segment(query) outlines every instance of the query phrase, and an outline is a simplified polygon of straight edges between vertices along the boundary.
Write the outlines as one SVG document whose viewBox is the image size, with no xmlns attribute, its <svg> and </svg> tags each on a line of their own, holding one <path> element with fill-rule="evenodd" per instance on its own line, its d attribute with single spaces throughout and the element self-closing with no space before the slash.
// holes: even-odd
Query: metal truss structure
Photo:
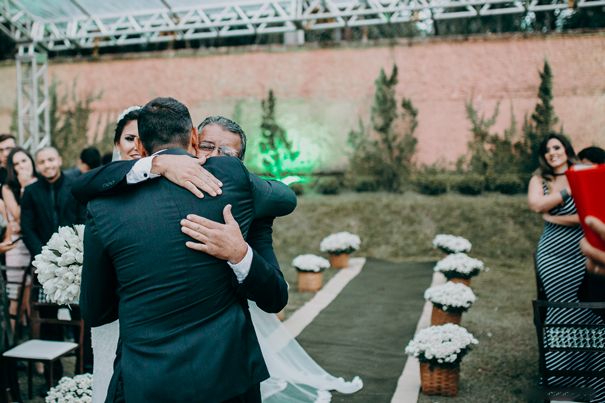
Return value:
<svg viewBox="0 0 605 403">
<path fill-rule="evenodd" d="M 39 92 L 40 85 L 46 85 L 46 64 L 37 63 L 38 57 L 49 51 L 56 52 L 78 49 L 93 49 L 101 47 L 120 47 L 128 45 L 198 39 L 283 33 L 423 21 L 427 19 L 439 20 L 558 10 L 573 7 L 605 6 L 605 0 L 219 0 L 201 1 L 179 0 L 134 0 L 111 3 L 113 7 L 90 0 L 55 0 L 44 2 L 45 12 L 54 7 L 71 12 L 42 16 L 37 8 L 42 2 L 38 0 L 0 0 L 0 29 L 14 39 L 20 48 L 16 61 L 22 78 L 18 80 L 19 104 L 19 116 L 31 120 L 19 123 L 19 137 L 34 147 L 50 142 L 44 135 L 41 139 L 32 137 L 38 127 L 48 128 L 48 118 L 44 117 L 44 125 L 40 126 L 40 112 L 48 109 L 48 90 Z"/>
<path fill-rule="evenodd" d="M 50 110 L 48 76 L 48 61 L 46 53 L 36 52 L 34 46 L 21 46 L 16 57 L 17 77 L 18 143 L 23 147 L 32 151 L 50 145 Z"/>
</svg>

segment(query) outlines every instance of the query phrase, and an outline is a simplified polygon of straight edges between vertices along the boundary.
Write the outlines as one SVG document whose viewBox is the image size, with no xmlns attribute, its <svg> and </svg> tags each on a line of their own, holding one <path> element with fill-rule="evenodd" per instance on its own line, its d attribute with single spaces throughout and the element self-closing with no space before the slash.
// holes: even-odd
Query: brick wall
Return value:
<svg viewBox="0 0 605 403">
<path fill-rule="evenodd" d="M 453 161 L 465 151 L 469 135 L 469 124 L 465 116 L 464 102 L 471 97 L 485 114 L 491 114 L 497 102 L 501 102 L 497 128 L 501 130 L 509 124 L 511 107 L 520 126 L 524 115 L 534 108 L 539 81 L 538 72 L 545 58 L 550 61 L 554 74 L 555 107 L 560 120 L 578 148 L 595 143 L 605 147 L 605 33 L 586 34 L 521 37 L 517 36 L 455 40 L 410 41 L 391 46 L 345 47 L 322 49 L 261 48 L 214 53 L 160 54 L 127 56 L 117 60 L 53 62 L 49 72 L 63 84 L 77 82 L 79 92 L 103 91 L 102 99 L 95 102 L 88 135 L 91 139 L 125 107 L 143 103 L 155 96 L 171 95 L 189 105 L 195 123 L 208 114 L 236 115 L 252 139 L 251 148 L 260 119 L 260 100 L 271 87 L 277 96 L 279 120 L 286 127 L 298 146 L 307 150 L 307 159 L 319 154 L 323 169 L 343 167 L 347 160 L 343 155 L 348 131 L 358 125 L 359 116 L 368 121 L 375 80 L 380 68 L 390 69 L 394 62 L 399 66 L 398 95 L 411 98 L 419 110 L 418 162 Z M 6 131 L 10 123 L 10 114 L 15 102 L 15 69 L 9 65 L 0 69 L 0 131 Z"/>
</svg>

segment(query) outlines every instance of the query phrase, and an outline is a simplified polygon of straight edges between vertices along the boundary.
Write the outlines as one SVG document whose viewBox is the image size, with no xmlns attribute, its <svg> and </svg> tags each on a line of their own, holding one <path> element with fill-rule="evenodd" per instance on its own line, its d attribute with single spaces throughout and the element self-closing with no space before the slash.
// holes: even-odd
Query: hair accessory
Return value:
<svg viewBox="0 0 605 403">
<path fill-rule="evenodd" d="M 122 111 L 117 120 L 116 123 L 118 123 L 129 113 L 133 111 L 142 109 L 142 107 L 138 105 L 134 105 L 127 108 L 123 111 Z"/>
</svg>

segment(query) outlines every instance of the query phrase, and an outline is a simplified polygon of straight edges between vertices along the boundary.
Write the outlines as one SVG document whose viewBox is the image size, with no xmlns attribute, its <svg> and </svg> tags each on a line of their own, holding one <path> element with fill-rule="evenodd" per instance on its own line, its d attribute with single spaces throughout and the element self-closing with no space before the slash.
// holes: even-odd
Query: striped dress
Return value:
<svg viewBox="0 0 605 403">
<path fill-rule="evenodd" d="M 577 294 L 585 272 L 585 259 L 578 245 L 583 235 L 581 226 L 564 226 L 546 222 L 539 241 L 536 256 L 536 264 L 539 280 L 544 288 L 546 300 L 561 302 L 579 302 Z M 593 353 L 577 352 L 550 352 L 545 356 L 547 368 L 572 370 L 587 369 L 599 369 L 605 372 L 605 357 Z M 589 310 L 549 308 L 546 315 L 546 323 L 562 323 L 593 324 L 602 323 L 602 319 Z M 553 386 L 582 387 L 590 386 L 594 392 L 594 402 L 605 402 L 605 379 L 579 379 L 560 377 L 550 377 L 549 384 Z M 573 199 L 569 198 L 565 203 L 550 210 L 549 214 L 557 216 L 573 215 L 577 213 Z M 550 190 L 544 181 L 543 190 L 545 195 L 549 194 Z"/>
</svg>

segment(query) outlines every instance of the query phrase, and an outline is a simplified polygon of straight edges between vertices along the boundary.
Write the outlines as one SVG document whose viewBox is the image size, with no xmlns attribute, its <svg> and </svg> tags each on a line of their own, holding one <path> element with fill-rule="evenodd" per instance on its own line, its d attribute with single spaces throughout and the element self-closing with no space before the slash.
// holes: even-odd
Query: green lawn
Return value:
<svg viewBox="0 0 605 403">
<path fill-rule="evenodd" d="M 295 293 L 296 272 L 289 266 L 292 258 L 301 253 L 319 253 L 319 243 L 323 237 L 334 232 L 345 230 L 360 234 L 363 248 L 356 254 L 395 261 L 408 260 L 437 260 L 443 256 L 432 248 L 431 241 L 436 233 L 450 233 L 464 236 L 474 244 L 471 255 L 485 261 L 490 270 L 473 279 L 472 286 L 479 299 L 468 313 L 464 314 L 462 324 L 478 338 L 481 343 L 463 360 L 459 397 L 453 398 L 420 396 L 419 402 L 455 401 L 460 402 L 499 402 L 528 401 L 527 396 L 537 378 L 537 353 L 536 338 L 532 320 L 531 301 L 535 296 L 535 281 L 533 269 L 533 255 L 542 226 L 540 217 L 527 210 L 525 196 L 506 196 L 495 194 L 472 197 L 451 194 L 435 197 L 423 196 L 411 193 L 400 195 L 378 193 L 356 194 L 352 193 L 336 196 L 307 195 L 300 198 L 298 208 L 291 216 L 277 220 L 274 230 L 275 247 L 287 280 L 292 284 L 290 302 L 286 310 L 288 315 L 313 295 Z M 333 275 L 333 269 L 326 274 Z"/>
</svg>

